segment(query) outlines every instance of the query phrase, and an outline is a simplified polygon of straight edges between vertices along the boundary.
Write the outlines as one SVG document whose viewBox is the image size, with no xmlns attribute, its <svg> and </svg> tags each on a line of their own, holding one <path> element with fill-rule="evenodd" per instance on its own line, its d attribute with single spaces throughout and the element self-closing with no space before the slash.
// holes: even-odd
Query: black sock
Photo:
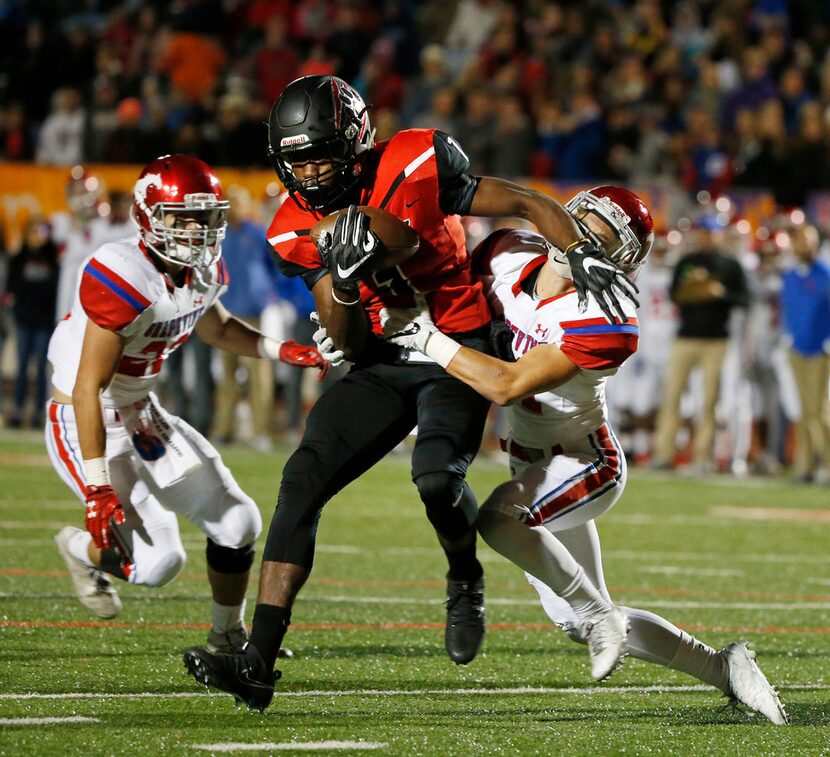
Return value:
<svg viewBox="0 0 830 757">
<path fill-rule="evenodd" d="M 253 647 L 262 659 L 266 668 L 266 674 L 273 671 L 279 649 L 290 622 L 291 613 L 289 609 L 267 604 L 257 604 L 255 608 L 251 634 L 248 647 Z"/>
<path fill-rule="evenodd" d="M 474 582 L 480 578 L 483 574 L 483 569 L 476 557 L 476 542 L 474 538 L 470 544 L 456 551 L 450 552 L 444 550 L 449 564 L 449 570 L 448 577 L 454 580 Z"/>
<path fill-rule="evenodd" d="M 121 566 L 121 556 L 114 547 L 101 551 L 101 559 L 100 566 L 103 571 L 113 576 L 122 580 L 128 580 Z"/>
</svg>

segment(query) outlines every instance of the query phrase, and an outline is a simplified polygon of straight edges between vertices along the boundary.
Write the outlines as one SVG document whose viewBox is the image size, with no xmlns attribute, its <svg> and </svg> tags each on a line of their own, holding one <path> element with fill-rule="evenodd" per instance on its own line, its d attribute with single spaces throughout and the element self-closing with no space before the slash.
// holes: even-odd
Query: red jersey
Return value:
<svg viewBox="0 0 830 757">
<path fill-rule="evenodd" d="M 366 163 L 376 165 L 371 183 L 362 188 L 358 204 L 382 208 L 408 223 L 420 236 L 420 248 L 411 258 L 396 267 L 374 273 L 360 284 L 361 301 L 369 316 L 373 332 L 382 335 L 378 313 L 383 306 L 412 307 L 415 292 L 425 293 L 433 320 L 440 330 L 449 333 L 472 331 L 489 323 L 491 317 L 482 286 L 472 274 L 464 231 L 457 215 L 447 215 L 439 206 L 439 181 L 434 142 L 435 129 L 413 129 L 401 131 L 387 142 L 377 143 Z M 324 215 L 303 207 L 292 198 L 288 198 L 277 211 L 266 235 L 274 250 L 277 264 L 286 275 L 302 275 L 310 288 L 327 271 L 315 244 L 310 237 L 310 230 Z"/>
</svg>

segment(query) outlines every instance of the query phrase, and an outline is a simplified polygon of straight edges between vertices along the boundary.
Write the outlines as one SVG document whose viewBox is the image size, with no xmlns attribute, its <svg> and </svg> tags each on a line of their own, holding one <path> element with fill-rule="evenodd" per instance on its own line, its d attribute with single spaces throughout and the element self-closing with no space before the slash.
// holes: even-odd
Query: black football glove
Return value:
<svg viewBox="0 0 830 757">
<path fill-rule="evenodd" d="M 332 277 L 334 287 L 345 294 L 357 295 L 359 288 L 360 271 L 381 247 L 379 237 L 369 228 L 371 220 L 368 215 L 357 210 L 355 205 L 350 205 L 346 213 L 340 215 L 337 219 L 332 233 L 324 233 L 320 235 L 317 245 L 322 258 Z"/>
<path fill-rule="evenodd" d="M 609 323 L 615 323 L 617 315 L 624 324 L 628 319 L 617 297 L 617 292 L 639 308 L 639 302 L 635 295 L 640 292 L 635 284 L 603 254 L 595 243 L 586 237 L 571 244 L 565 251 L 571 269 L 572 279 L 578 295 L 578 305 L 581 313 L 587 308 L 589 292 L 595 298 Z"/>
<path fill-rule="evenodd" d="M 514 336 L 513 332 L 504 320 L 495 318 L 490 322 L 490 328 L 488 339 L 491 352 L 497 358 L 506 362 L 515 362 L 516 360 L 512 347 Z"/>
</svg>

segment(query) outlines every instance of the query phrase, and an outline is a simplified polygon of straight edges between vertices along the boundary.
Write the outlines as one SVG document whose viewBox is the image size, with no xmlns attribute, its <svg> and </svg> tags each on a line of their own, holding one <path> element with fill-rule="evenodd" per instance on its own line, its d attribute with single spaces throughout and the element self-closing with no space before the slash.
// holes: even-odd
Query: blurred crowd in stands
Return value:
<svg viewBox="0 0 830 757">
<path fill-rule="evenodd" d="M 809 190 L 830 187 L 830 4 L 823 0 L 586 0 L 576 3 L 542 0 L 192 0 L 8 0 L 0 5 L 0 158 L 70 165 L 81 162 L 145 163 L 163 152 L 190 152 L 217 166 L 266 166 L 263 120 L 280 89 L 300 74 L 335 73 L 354 84 L 368 102 L 380 139 L 409 126 L 437 126 L 456 136 L 470 156 L 475 173 L 582 181 L 600 178 L 633 183 L 667 181 L 717 194 L 731 186 L 768 187 L 784 205 L 802 205 Z"/>
<path fill-rule="evenodd" d="M 38 425 L 46 391 L 45 344 L 55 319 L 64 315 L 79 263 L 96 245 L 130 230 L 128 195 L 102 196 L 96 177 L 76 164 L 144 163 L 166 152 L 192 153 L 219 167 L 267 167 L 264 125 L 271 103 L 288 82 L 307 73 L 336 73 L 354 84 L 369 103 L 379 140 L 407 127 L 439 127 L 456 137 L 470 157 L 473 173 L 668 188 L 687 197 L 688 213 L 670 218 L 639 280 L 642 295 L 640 352 L 609 382 L 609 406 L 631 462 L 661 469 L 771 473 L 784 469 L 803 482 L 830 480 L 830 246 L 802 209 L 812 192 L 830 189 L 830 4 L 824 0 L 653 0 L 568 2 L 477 0 L 174 0 L 8 0 L 0 5 L 0 159 L 67 166 L 67 210 L 50 218 L 32 217 L 15 255 L 0 254 L 0 354 L 7 334 L 15 333 L 17 377 L 13 394 L 2 398 L 7 426 Z M 295 439 L 317 390 L 308 374 L 214 355 L 194 337 L 165 370 L 171 410 L 220 442 L 241 438 L 263 451 L 279 433 Z M 298 279 L 283 278 L 268 260 L 263 234 L 275 205 L 238 187 L 226 187 L 234 208 L 224 252 L 234 284 L 226 297 L 229 308 L 274 334 L 310 343 L 312 299 Z M 738 216 L 728 194 L 743 188 L 768 189 L 782 211 L 763 220 L 759 229 Z M 489 229 L 478 219 L 469 224 L 471 245 Z M 239 405 L 240 386 L 249 400 Z"/>
</svg>

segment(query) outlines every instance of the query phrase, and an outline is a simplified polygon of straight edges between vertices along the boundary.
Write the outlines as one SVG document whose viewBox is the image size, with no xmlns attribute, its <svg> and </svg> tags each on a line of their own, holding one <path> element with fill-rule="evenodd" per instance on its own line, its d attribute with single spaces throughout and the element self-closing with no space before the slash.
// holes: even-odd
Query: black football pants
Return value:
<svg viewBox="0 0 830 757">
<path fill-rule="evenodd" d="M 284 467 L 277 506 L 271 523 L 262 559 L 312 567 L 317 526 L 324 503 L 390 452 L 418 425 L 418 434 L 412 458 L 412 474 L 428 516 L 439 535 L 450 542 L 468 533 L 472 520 L 457 503 L 461 499 L 467 469 L 479 448 L 490 402 L 434 364 L 393 365 L 380 363 L 356 368 L 321 396 L 308 416 L 306 430 L 301 443 Z M 392 505 L 379 499 L 378 508 Z M 483 343 L 469 344 L 483 350 Z"/>
</svg>

